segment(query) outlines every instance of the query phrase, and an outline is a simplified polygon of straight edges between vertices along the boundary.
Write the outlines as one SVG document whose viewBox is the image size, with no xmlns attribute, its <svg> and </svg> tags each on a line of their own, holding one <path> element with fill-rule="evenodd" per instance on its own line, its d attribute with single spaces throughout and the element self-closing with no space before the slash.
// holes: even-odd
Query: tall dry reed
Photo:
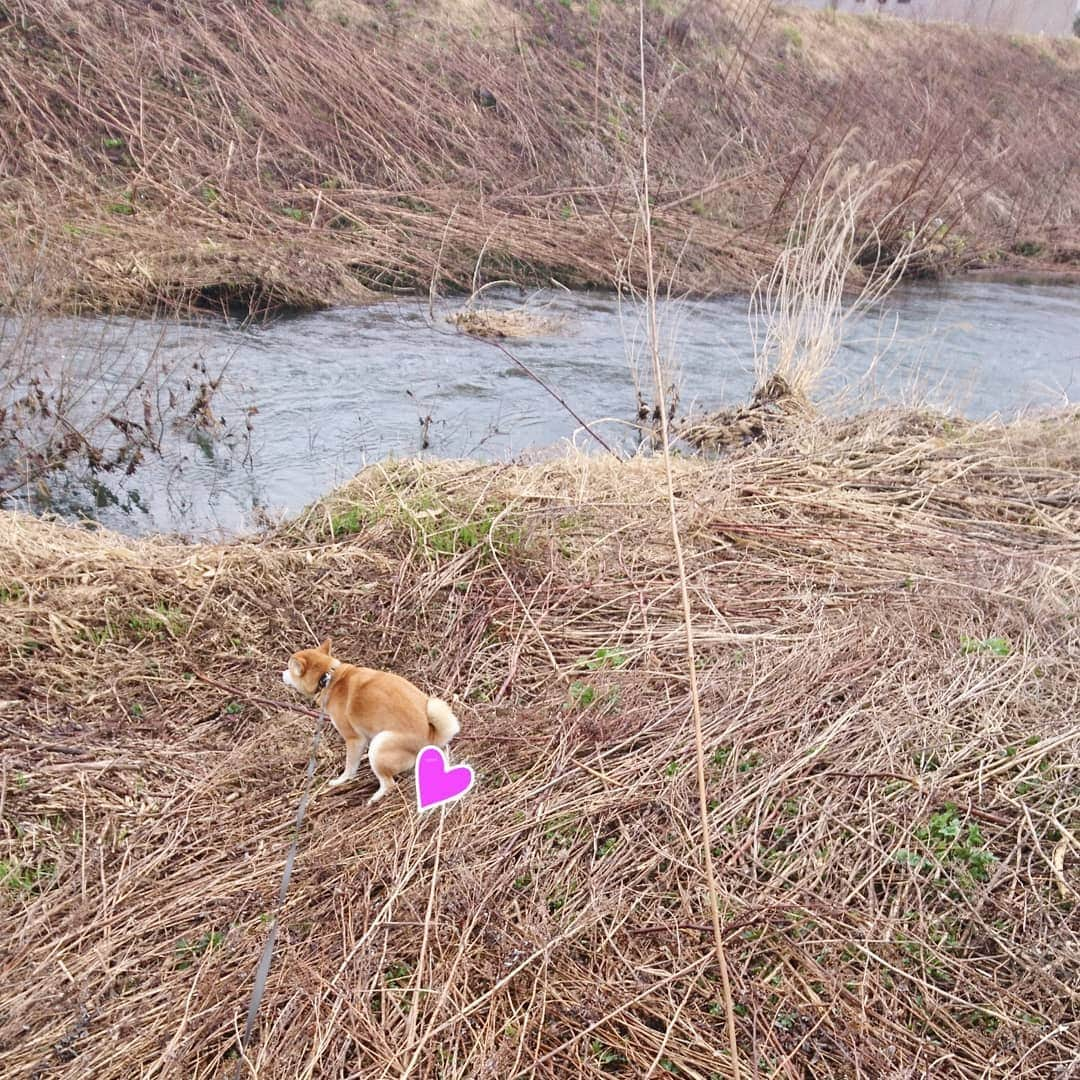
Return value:
<svg viewBox="0 0 1080 1080">
<path fill-rule="evenodd" d="M 874 202 L 891 177 L 874 163 L 861 167 L 843 166 L 838 152 L 825 170 L 816 188 L 802 197 L 795 212 L 788 241 L 770 274 L 758 282 L 751 300 L 750 326 L 754 347 L 755 386 L 760 389 L 778 377 L 791 395 L 807 402 L 836 358 L 848 326 L 886 296 L 908 267 L 927 250 L 925 231 L 909 227 L 894 247 L 888 249 L 882 239 L 894 231 L 893 221 L 903 213 L 893 207 L 881 221 L 867 220 L 866 207 Z"/>
</svg>

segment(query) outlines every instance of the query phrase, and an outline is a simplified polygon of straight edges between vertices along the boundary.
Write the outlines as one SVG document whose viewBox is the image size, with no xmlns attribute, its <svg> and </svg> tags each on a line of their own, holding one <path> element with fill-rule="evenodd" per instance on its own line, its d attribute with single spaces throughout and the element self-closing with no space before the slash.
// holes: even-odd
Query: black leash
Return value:
<svg viewBox="0 0 1080 1080">
<path fill-rule="evenodd" d="M 301 828 L 306 810 L 316 766 L 317 751 L 327 714 L 323 708 L 320 712 L 318 723 L 312 741 L 304 789 L 297 809 L 293 839 L 287 856 L 272 923 L 255 975 L 253 990 L 240 1047 L 240 1058 L 234 1075 L 239 1080 L 244 1064 L 244 1059 L 260 1006 L 271 964 L 278 931 L 278 917 L 284 904 L 298 848 Z"/>
</svg>

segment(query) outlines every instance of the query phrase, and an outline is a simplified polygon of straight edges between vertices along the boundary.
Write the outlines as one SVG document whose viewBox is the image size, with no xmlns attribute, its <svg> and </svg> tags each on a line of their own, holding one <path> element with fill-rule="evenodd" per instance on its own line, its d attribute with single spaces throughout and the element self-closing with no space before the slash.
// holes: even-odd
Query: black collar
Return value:
<svg viewBox="0 0 1080 1080">
<path fill-rule="evenodd" d="M 320 694 L 329 687 L 336 672 L 342 666 L 340 662 L 334 661 L 331 666 L 321 677 L 317 685 L 316 695 Z"/>
</svg>

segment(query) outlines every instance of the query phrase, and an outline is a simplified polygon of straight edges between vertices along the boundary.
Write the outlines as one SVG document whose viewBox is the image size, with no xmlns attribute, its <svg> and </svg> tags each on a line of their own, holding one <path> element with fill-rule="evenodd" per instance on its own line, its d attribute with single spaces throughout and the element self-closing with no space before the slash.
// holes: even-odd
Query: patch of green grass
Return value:
<svg viewBox="0 0 1080 1080">
<path fill-rule="evenodd" d="M 556 524 L 558 529 L 562 532 L 573 532 L 580 531 L 586 528 L 590 523 L 588 516 L 584 513 L 568 512 L 559 518 Z"/>
<path fill-rule="evenodd" d="M 801 33 L 796 27 L 789 25 L 785 25 L 782 29 L 782 35 L 786 44 L 797 50 L 801 50 L 803 45 L 803 41 Z"/>
<path fill-rule="evenodd" d="M 417 213 L 424 214 L 432 214 L 436 212 L 434 207 L 428 202 L 424 200 L 410 196 L 398 196 L 394 201 L 397 205 Z"/>
<path fill-rule="evenodd" d="M 612 836 L 607 838 L 599 845 L 597 853 L 597 858 L 602 858 L 611 853 L 615 848 L 618 841 L 617 837 Z"/>
<path fill-rule="evenodd" d="M 160 600 L 152 610 L 130 616 L 127 621 L 127 627 L 144 636 L 149 636 L 164 632 L 175 634 L 186 626 L 187 619 L 182 610 L 171 606 Z"/>
<path fill-rule="evenodd" d="M 775 1026 L 785 1031 L 790 1031 L 794 1026 L 798 1019 L 798 1014 L 793 1012 L 779 1012 L 774 1020 Z"/>
<path fill-rule="evenodd" d="M 547 899 L 547 906 L 549 913 L 554 914 L 561 910 L 573 894 L 574 888 L 572 885 L 568 884 L 559 892 L 550 893 Z"/>
<path fill-rule="evenodd" d="M 26 895 L 42 891 L 56 876 L 56 864 L 46 864 L 41 867 L 21 866 L 13 860 L 0 859 L 0 888 L 12 893 Z"/>
<path fill-rule="evenodd" d="M 479 681 L 479 684 L 470 691 L 467 696 L 467 700 L 475 702 L 478 701 L 492 701 L 499 687 L 499 683 L 495 680 L 486 678 Z"/>
<path fill-rule="evenodd" d="M 494 503 L 460 512 L 438 500 L 430 493 L 422 492 L 415 495 L 401 510 L 405 523 L 421 547 L 430 554 L 437 556 L 458 556 L 474 549 L 493 550 L 501 557 L 509 555 L 523 544 L 523 534 L 519 526 L 509 523 L 504 516 L 506 506 Z"/>
<path fill-rule="evenodd" d="M 129 191 L 125 191 L 122 196 L 120 201 L 107 204 L 107 208 L 109 212 L 118 215 L 129 216 L 134 214 L 135 210 L 133 203 L 133 194 Z"/>
<path fill-rule="evenodd" d="M 281 207 L 280 212 L 284 215 L 298 222 L 302 222 L 305 218 L 304 211 L 298 208 L 292 207 Z"/>
<path fill-rule="evenodd" d="M 930 929 L 929 934 L 931 947 L 925 942 L 901 932 L 896 934 L 895 941 L 901 953 L 901 965 L 908 970 L 924 971 L 939 986 L 950 987 L 955 979 L 942 962 L 940 953 L 953 954 L 959 949 L 960 943 L 957 935 L 947 928 Z"/>
<path fill-rule="evenodd" d="M 620 1066 L 626 1062 L 625 1056 L 595 1039 L 591 1039 L 589 1045 L 590 1053 L 602 1069 L 615 1066 Z"/>
<path fill-rule="evenodd" d="M 751 750 L 738 758 L 736 768 L 739 773 L 747 773 L 762 764 L 762 758 L 759 752 Z M 718 768 L 723 768 L 729 763 L 735 747 L 725 746 L 715 749 L 710 758 L 711 764 Z"/>
<path fill-rule="evenodd" d="M 93 626 L 81 628 L 76 635 L 80 640 L 88 641 L 95 645 L 100 645 L 115 638 L 116 634 L 112 624 L 107 621 L 104 626 Z"/>
<path fill-rule="evenodd" d="M 8 583 L 10 584 L 0 586 L 0 603 L 12 603 L 25 597 L 25 591 L 22 587 L 15 583 Z"/>
<path fill-rule="evenodd" d="M 545 836 L 554 848 L 569 849 L 577 837 L 581 825 L 574 817 L 565 817 L 557 818 L 545 828 Z"/>
<path fill-rule="evenodd" d="M 997 859 L 988 849 L 979 825 L 970 821 L 965 827 L 955 805 L 951 803 L 932 815 L 927 825 L 914 829 L 914 836 L 921 841 L 928 854 L 908 849 L 900 849 L 894 853 L 894 859 L 919 871 L 949 868 L 963 873 L 974 882 L 988 881 L 988 869 Z"/>
<path fill-rule="evenodd" d="M 217 948 L 221 945 L 224 939 L 224 933 L 220 931 L 210 931 L 194 942 L 182 937 L 177 941 L 175 950 L 178 962 L 177 966 L 182 969 L 190 967 L 193 961 L 207 952 Z"/>
<path fill-rule="evenodd" d="M 994 1033 L 1000 1025 L 1000 1020 L 995 1016 L 981 1009 L 976 1009 L 961 1015 L 959 1023 L 970 1029 L 990 1034 Z"/>
<path fill-rule="evenodd" d="M 933 860 L 907 849 L 900 849 L 894 853 L 894 860 L 902 865 L 908 866 L 918 870 L 932 870 L 937 865 Z"/>
<path fill-rule="evenodd" d="M 1049 778 L 1049 774 L 1053 771 L 1053 764 L 1049 759 L 1045 758 L 1037 762 L 1038 775 L 1029 776 L 1017 782 L 1014 789 L 1016 794 L 1022 796 L 1029 794 L 1033 791 L 1040 789 Z M 1025 740 L 1024 747 L 1030 747 L 1036 745 L 1040 740 L 1039 736 L 1033 736 Z M 1018 751 L 1014 748 L 1006 748 L 1006 756 L 1014 756 Z"/>
<path fill-rule="evenodd" d="M 937 755 L 928 749 L 925 748 L 912 753 L 911 759 L 917 771 L 921 773 L 935 771 L 940 768 L 941 764 L 940 759 Z"/>
<path fill-rule="evenodd" d="M 334 535 L 347 535 L 361 532 L 371 521 L 371 515 L 367 510 L 359 506 L 354 506 L 339 514 L 333 515 L 330 520 L 331 530 Z"/>
<path fill-rule="evenodd" d="M 384 983 L 387 988 L 393 989 L 397 989 L 407 985 L 412 973 L 411 965 L 401 961 L 391 964 L 384 972 Z"/>
<path fill-rule="evenodd" d="M 596 689 L 592 686 L 579 680 L 575 680 L 570 686 L 569 690 L 572 701 L 578 708 L 586 708 L 595 702 L 597 695 Z"/>
<path fill-rule="evenodd" d="M 627 659 L 625 654 L 618 649 L 603 647 L 596 649 L 585 665 L 589 670 L 596 670 L 609 667 L 616 668 L 626 665 Z"/>
<path fill-rule="evenodd" d="M 439 554 L 456 555 L 486 544 L 491 537 L 494 524 L 494 516 L 474 521 L 449 524 L 429 536 L 429 547 Z M 522 535 L 517 528 L 499 532 L 497 541 L 491 540 L 498 554 L 506 554 L 521 542 Z"/>
<path fill-rule="evenodd" d="M 961 651 L 965 654 L 988 652 L 996 656 L 1002 657 L 1010 655 L 1011 648 L 1007 639 L 1003 637 L 997 636 L 984 639 L 975 639 L 961 634 L 960 641 Z"/>
<path fill-rule="evenodd" d="M 1039 255 L 1043 252 L 1043 246 L 1037 242 L 1029 241 L 1023 241 L 1013 245 L 1012 251 L 1016 254 L 1026 257 L 1035 257 Z"/>
</svg>

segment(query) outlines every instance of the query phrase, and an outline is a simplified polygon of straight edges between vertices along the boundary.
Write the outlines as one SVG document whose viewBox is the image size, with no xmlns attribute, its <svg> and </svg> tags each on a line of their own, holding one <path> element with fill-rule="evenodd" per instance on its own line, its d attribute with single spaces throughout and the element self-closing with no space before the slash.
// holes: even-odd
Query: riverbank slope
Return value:
<svg viewBox="0 0 1080 1080">
<path fill-rule="evenodd" d="M 355 1 L 61 5 L 19 0 L 0 10 L 0 303 L 9 308 L 146 311 L 161 306 L 256 313 L 283 306 L 309 308 L 392 290 L 463 289 L 496 278 L 580 286 L 640 279 L 644 256 L 637 231 L 640 113 L 637 9 L 611 0 L 537 5 L 510 0 L 372 4 Z M 887 252 L 898 249 L 911 229 L 921 230 L 929 247 L 911 271 L 934 272 L 984 265 L 1075 266 L 1080 252 L 1076 101 L 1080 95 L 1080 41 L 997 36 L 961 28 L 740 4 L 680 5 L 649 4 L 645 33 L 655 240 L 660 277 L 678 291 L 745 290 L 773 266 L 801 198 L 834 155 L 871 178 L 889 177 L 865 211 L 862 229 L 894 210 L 882 239 Z"/>
<path fill-rule="evenodd" d="M 574 456 L 530 466 L 400 462 L 370 469 L 271 535 L 218 546 L 132 538 L 0 513 L 1 824 L 0 1072 L 16 1078 L 54 1069 L 99 1077 L 218 1075 L 234 1052 L 304 777 L 311 720 L 242 695 L 287 700 L 279 675 L 289 651 L 331 635 L 342 658 L 401 671 L 429 690 L 456 696 L 464 728 L 452 754 L 477 769 L 478 787 L 440 820 L 415 814 L 412 781 L 373 810 L 370 779 L 313 800 L 253 1049 L 260 1076 L 404 1074 L 412 1060 L 426 1076 L 642 1077 L 655 1062 L 673 1076 L 729 1076 L 703 878 L 684 641 L 660 461 Z M 1080 743 L 1076 729 L 1080 418 L 1073 414 L 998 427 L 896 412 L 841 422 L 812 421 L 717 461 L 673 461 L 697 638 L 710 820 L 744 1075 L 892 1075 L 1064 1075 L 1076 1057 Z M 319 781 L 337 774 L 343 749 L 331 733 L 319 754 Z M 193 680 L 195 670 L 242 691 L 234 696 Z"/>
</svg>

